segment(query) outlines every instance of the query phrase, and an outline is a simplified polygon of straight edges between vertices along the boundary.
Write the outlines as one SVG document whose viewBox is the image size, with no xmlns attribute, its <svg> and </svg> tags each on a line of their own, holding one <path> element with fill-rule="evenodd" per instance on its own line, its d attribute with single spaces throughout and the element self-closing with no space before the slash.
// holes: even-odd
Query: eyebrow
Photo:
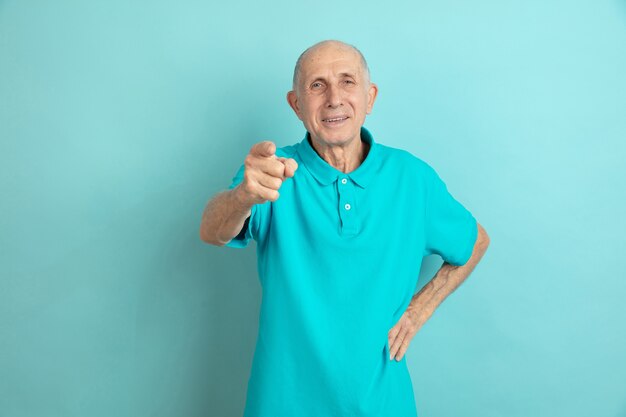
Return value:
<svg viewBox="0 0 626 417">
<path fill-rule="evenodd" d="M 346 76 L 354 78 L 356 78 L 356 74 L 354 73 L 343 72 L 339 74 L 340 77 L 344 77 Z M 321 76 L 317 76 L 309 82 L 314 82 L 318 80 L 324 80 L 325 82 L 325 78 Z"/>
</svg>

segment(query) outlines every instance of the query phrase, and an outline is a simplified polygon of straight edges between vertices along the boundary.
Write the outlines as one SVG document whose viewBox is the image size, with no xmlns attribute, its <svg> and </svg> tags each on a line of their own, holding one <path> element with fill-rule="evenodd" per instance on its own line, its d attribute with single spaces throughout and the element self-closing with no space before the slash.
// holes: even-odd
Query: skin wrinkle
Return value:
<svg viewBox="0 0 626 417">
<path fill-rule="evenodd" d="M 369 80 L 369 71 L 366 63 L 360 52 L 352 46 L 339 41 L 330 40 L 321 42 L 309 48 L 301 55 L 294 71 L 294 78 L 297 82 L 287 96 L 287 101 L 310 134 L 311 145 L 322 159 L 341 172 L 348 173 L 359 167 L 366 157 L 369 149 L 360 138 L 360 131 L 367 115 L 371 112 L 378 90 L 377 86 Z M 336 125 L 329 125 L 324 119 L 344 116 L 348 118 Z"/>
<path fill-rule="evenodd" d="M 350 48 L 358 54 L 360 58 L 361 62 L 361 66 L 364 70 L 366 77 L 368 85 L 370 81 L 370 73 L 369 68 L 367 62 L 365 58 L 359 49 L 354 46 L 341 41 L 333 40 L 325 40 L 315 44 L 308 48 L 301 54 L 297 60 L 294 70 L 292 88 L 295 91 L 299 83 L 301 72 L 302 63 L 308 53 L 316 48 L 333 42 L 344 46 Z"/>
</svg>

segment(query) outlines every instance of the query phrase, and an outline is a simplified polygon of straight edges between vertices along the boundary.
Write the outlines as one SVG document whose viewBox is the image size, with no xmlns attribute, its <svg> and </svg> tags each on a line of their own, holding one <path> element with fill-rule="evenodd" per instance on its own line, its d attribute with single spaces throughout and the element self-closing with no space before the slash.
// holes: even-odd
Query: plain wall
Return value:
<svg viewBox="0 0 626 417">
<path fill-rule="evenodd" d="M 413 339 L 407 354 L 420 417 L 458 416 L 471 417 L 626 416 L 626 287 L 625 260 L 626 8 L 624 1 L 475 1 L 329 2 L 72 1 L 36 2 L 3 0 L 0 9 L 0 417 L 241 416 L 255 341 L 261 292 L 256 269 L 255 242 L 244 250 L 211 246 L 198 239 L 201 214 L 209 197 L 226 188 L 253 143 L 268 139 L 283 147 L 300 141 L 306 130 L 285 101 L 296 59 L 305 48 L 322 39 L 340 39 L 358 46 L 365 55 L 380 94 L 365 124 L 377 142 L 407 150 L 434 166 L 454 194 L 489 232 L 492 245 L 472 275 L 440 307 Z M 424 261 L 421 285 L 433 276 L 442 259 L 431 256 Z"/>
</svg>

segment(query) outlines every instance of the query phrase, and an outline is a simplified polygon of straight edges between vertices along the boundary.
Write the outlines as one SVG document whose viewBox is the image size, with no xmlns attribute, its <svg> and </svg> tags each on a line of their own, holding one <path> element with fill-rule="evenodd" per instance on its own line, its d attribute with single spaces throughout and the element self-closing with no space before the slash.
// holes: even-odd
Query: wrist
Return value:
<svg viewBox="0 0 626 417">
<path fill-rule="evenodd" d="M 430 296 L 424 293 L 426 292 L 419 292 L 415 294 L 414 294 L 407 308 L 413 310 L 420 311 L 424 309 L 428 303 L 429 297 Z"/>
<path fill-rule="evenodd" d="M 247 194 L 245 192 L 241 187 L 241 183 L 231 190 L 234 202 L 238 211 L 243 212 L 247 212 L 249 216 L 251 212 L 251 208 L 254 204 L 249 201 L 246 197 Z"/>
</svg>

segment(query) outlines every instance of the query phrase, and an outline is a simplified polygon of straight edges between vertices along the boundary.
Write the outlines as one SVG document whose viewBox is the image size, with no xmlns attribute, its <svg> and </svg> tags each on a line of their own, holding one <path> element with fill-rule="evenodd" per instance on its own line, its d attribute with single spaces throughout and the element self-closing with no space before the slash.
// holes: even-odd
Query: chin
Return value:
<svg viewBox="0 0 626 417">
<path fill-rule="evenodd" d="M 353 129 L 340 129 L 342 130 L 328 131 L 324 131 L 322 136 L 329 139 L 327 140 L 337 143 L 345 143 L 349 141 L 352 137 L 360 135 L 360 129 L 355 130 Z"/>
</svg>

